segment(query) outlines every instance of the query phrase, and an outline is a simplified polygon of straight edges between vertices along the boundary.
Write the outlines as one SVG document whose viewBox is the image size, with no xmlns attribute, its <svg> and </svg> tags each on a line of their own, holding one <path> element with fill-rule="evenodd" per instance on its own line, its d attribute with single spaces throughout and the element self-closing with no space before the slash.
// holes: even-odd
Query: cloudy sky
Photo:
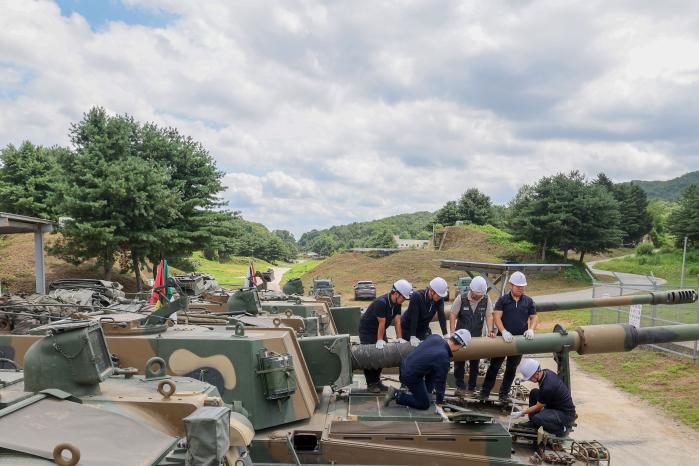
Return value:
<svg viewBox="0 0 699 466">
<path fill-rule="evenodd" d="M 299 234 L 310 229 L 422 210 L 435 210 L 470 187 L 477 187 L 498 203 L 507 203 L 520 186 L 544 175 L 577 169 L 592 177 L 603 170 L 614 180 L 669 179 L 699 168 L 699 1 L 420 1 L 104 0 L 2 0 L 0 14 L 0 146 L 28 140 L 41 145 L 69 145 L 67 130 L 92 106 L 177 128 L 204 143 L 226 175 L 224 198 L 247 218 Z"/>
</svg>

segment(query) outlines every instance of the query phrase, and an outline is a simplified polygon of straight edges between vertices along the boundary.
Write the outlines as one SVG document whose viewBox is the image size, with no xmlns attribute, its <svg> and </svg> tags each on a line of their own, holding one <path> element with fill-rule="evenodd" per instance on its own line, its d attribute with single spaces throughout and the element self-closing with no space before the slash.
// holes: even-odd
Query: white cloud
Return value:
<svg viewBox="0 0 699 466">
<path fill-rule="evenodd" d="M 163 0 L 123 0 L 128 6 L 169 13 L 176 18 L 165 26 L 153 28 L 116 21 L 95 29 L 80 15 L 63 16 L 53 1 L 14 1 L 5 4 L 0 21 L 0 146 L 28 139 L 41 144 L 68 144 L 68 130 L 92 105 L 177 128 L 205 144 L 226 174 L 224 198 L 248 218 L 299 233 L 311 228 L 420 210 L 434 210 L 469 187 L 477 187 L 499 202 L 508 202 L 520 186 L 546 175 L 578 169 L 592 177 L 603 170 L 616 180 L 665 179 L 699 168 L 696 122 L 699 117 L 699 44 L 696 3 L 583 2 L 433 1 L 372 2 L 359 8 L 352 2 L 289 1 L 271 6 L 262 2 Z"/>
</svg>

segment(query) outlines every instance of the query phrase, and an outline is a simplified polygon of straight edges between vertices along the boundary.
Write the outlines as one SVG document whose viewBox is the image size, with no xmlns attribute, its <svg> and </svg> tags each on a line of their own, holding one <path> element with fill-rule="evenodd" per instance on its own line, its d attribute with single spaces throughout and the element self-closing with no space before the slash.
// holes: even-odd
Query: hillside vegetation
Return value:
<svg viewBox="0 0 699 466">
<path fill-rule="evenodd" d="M 699 184 L 699 170 L 697 170 L 667 181 L 651 181 L 633 180 L 632 183 L 636 184 L 642 188 L 646 193 L 649 199 L 676 200 L 687 187 L 692 184 Z"/>
<path fill-rule="evenodd" d="M 429 212 L 418 212 L 409 214 L 403 214 L 372 221 L 362 222 L 355 222 L 347 225 L 335 226 L 321 230 L 314 230 L 304 233 L 299 240 L 299 245 L 304 248 L 327 256 L 336 250 L 357 247 L 390 247 L 390 244 L 378 244 L 384 242 L 387 234 L 389 242 L 391 235 L 397 235 L 403 238 L 424 239 L 429 239 L 432 234 L 426 230 L 435 215 Z"/>
<path fill-rule="evenodd" d="M 458 277 L 465 276 L 465 272 L 441 268 L 437 260 L 442 259 L 450 259 L 502 263 L 506 258 L 516 257 L 522 261 L 529 259 L 529 245 L 524 242 L 513 242 L 508 234 L 491 226 L 480 227 L 471 225 L 446 228 L 446 239 L 441 251 L 418 249 L 405 250 L 385 257 L 376 257 L 369 254 L 347 252 L 335 254 L 302 277 L 305 285 L 309 285 L 314 277 L 332 278 L 336 288 L 343 296 L 343 302 L 352 302 L 354 283 L 359 280 L 373 280 L 377 285 L 377 293 L 386 293 L 395 281 L 401 278 L 408 279 L 416 288 L 424 288 L 434 276 L 443 276 L 452 287 Z M 532 295 L 583 288 L 590 285 L 587 276 L 574 266 L 564 273 L 556 274 L 530 274 L 528 292 Z"/>
</svg>

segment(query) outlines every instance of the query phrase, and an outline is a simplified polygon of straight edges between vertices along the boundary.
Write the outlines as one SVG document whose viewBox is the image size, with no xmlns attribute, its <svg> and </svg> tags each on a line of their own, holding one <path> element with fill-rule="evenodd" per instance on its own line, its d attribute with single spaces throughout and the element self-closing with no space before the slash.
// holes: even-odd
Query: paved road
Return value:
<svg viewBox="0 0 699 466">
<path fill-rule="evenodd" d="M 268 284 L 268 289 L 273 291 L 277 291 L 281 292 L 280 284 L 282 277 L 289 269 L 289 267 L 271 267 L 274 272 L 274 280 Z"/>
<path fill-rule="evenodd" d="M 595 268 L 596 264 L 612 260 L 611 258 L 588 262 L 588 266 L 594 274 L 614 277 L 619 280 L 627 287 L 623 291 L 623 295 L 632 294 L 642 289 L 653 290 L 653 285 L 647 276 L 627 273 L 605 271 Z M 587 288 L 587 289 L 543 295 L 533 296 L 533 298 L 543 301 L 549 301 L 563 299 L 589 299 L 593 297 L 593 288 Z M 596 287 L 595 292 L 595 297 L 610 296 L 619 296 L 620 290 L 618 285 L 619 281 L 615 281 L 607 286 L 603 284 Z M 666 279 L 656 278 L 657 284 L 660 285 L 666 283 Z"/>
</svg>

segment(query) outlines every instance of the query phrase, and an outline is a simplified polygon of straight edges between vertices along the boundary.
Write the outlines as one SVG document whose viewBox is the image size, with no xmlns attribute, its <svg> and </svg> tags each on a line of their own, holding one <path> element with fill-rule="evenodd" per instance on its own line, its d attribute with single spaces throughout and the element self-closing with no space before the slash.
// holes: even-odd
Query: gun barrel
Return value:
<svg viewBox="0 0 699 466">
<path fill-rule="evenodd" d="M 565 333 L 547 333 L 537 334 L 533 340 L 528 340 L 521 336 L 515 336 L 510 344 L 499 337 L 495 338 L 480 337 L 472 339 L 470 345 L 454 353 L 454 361 L 462 361 L 486 358 L 567 351 L 575 351 L 581 354 L 591 354 L 629 351 L 642 344 L 649 344 L 699 340 L 699 324 L 692 324 L 652 327 L 638 329 L 628 324 L 584 325 L 573 331 Z M 374 369 L 399 366 L 401 359 L 414 349 L 409 343 L 389 343 L 382 349 L 378 349 L 373 345 L 355 345 L 351 348 L 353 369 Z"/>
<path fill-rule="evenodd" d="M 609 307 L 639 304 L 648 304 L 655 305 L 660 304 L 667 305 L 671 305 L 693 303 L 697 301 L 697 292 L 690 289 L 684 290 L 676 290 L 664 292 L 647 292 L 630 295 L 573 300 L 565 300 L 545 302 L 535 301 L 537 312 L 545 312 L 562 310 L 581 309 L 585 309 L 595 307 Z"/>
</svg>

